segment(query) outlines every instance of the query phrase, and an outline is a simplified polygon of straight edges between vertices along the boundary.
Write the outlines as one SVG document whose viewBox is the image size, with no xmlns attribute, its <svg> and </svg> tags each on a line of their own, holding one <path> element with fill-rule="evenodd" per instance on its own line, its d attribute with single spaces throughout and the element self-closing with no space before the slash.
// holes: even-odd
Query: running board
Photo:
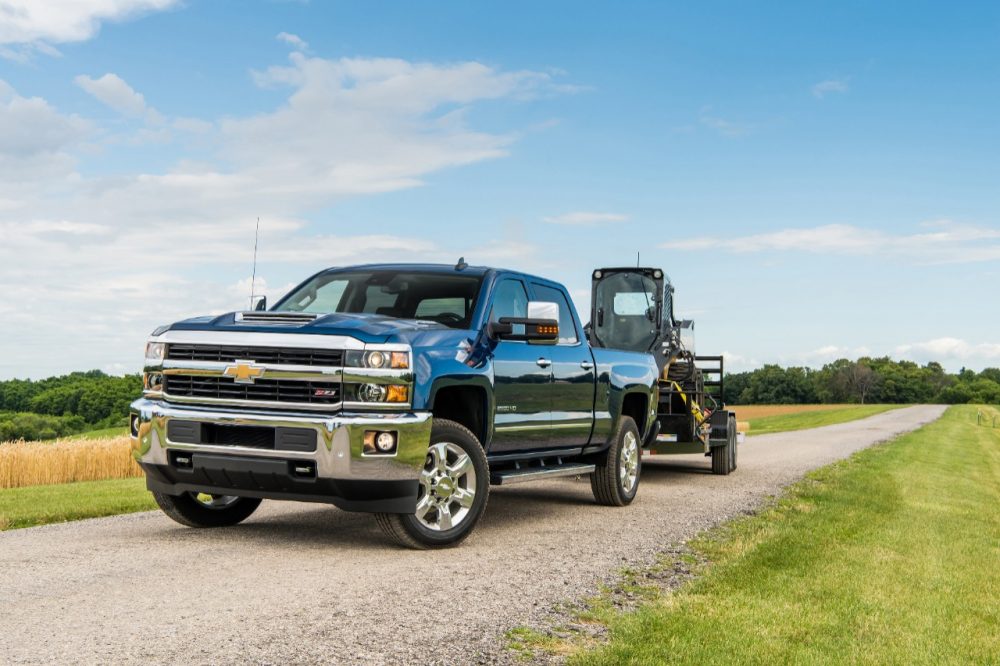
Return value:
<svg viewBox="0 0 1000 666">
<path fill-rule="evenodd" d="M 496 485 L 505 485 L 548 478 L 567 476 L 575 476 L 595 472 L 596 465 L 583 463 L 567 463 L 562 465 L 547 467 L 536 467 L 513 470 L 505 470 L 491 473 L 491 484 Z"/>
</svg>

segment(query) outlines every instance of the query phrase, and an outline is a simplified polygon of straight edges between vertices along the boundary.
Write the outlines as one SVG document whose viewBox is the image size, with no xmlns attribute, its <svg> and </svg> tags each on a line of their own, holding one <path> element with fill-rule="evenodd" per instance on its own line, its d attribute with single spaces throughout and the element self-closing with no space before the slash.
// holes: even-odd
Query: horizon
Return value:
<svg viewBox="0 0 1000 666">
<path fill-rule="evenodd" d="M 260 217 L 260 245 L 253 290 L 271 303 L 297 283 L 326 266 L 410 261 L 499 265 L 561 281 L 588 320 L 590 271 L 599 266 L 643 264 L 663 268 L 676 286 L 677 316 L 696 320 L 698 353 L 726 355 L 727 371 L 738 372 L 772 364 L 818 368 L 838 358 L 881 357 L 942 365 L 949 372 L 1000 366 L 1000 317 L 990 299 L 1000 280 L 1000 123 L 1000 89 L 987 84 L 1000 74 L 1000 6 L 929 3 L 898 10 L 862 5 L 688 6 L 634 1 L 605 7 L 517 2 L 495 7 L 389 2 L 364 7 L 337 3 L 138 0 L 75 4 L 48 15 L 18 0 L 19 11 L 0 15 L 0 291 L 0 379 L 47 377 L 94 369 L 117 375 L 141 370 L 143 341 L 154 327 L 184 318 L 242 309 L 250 296 L 255 223 Z"/>
</svg>

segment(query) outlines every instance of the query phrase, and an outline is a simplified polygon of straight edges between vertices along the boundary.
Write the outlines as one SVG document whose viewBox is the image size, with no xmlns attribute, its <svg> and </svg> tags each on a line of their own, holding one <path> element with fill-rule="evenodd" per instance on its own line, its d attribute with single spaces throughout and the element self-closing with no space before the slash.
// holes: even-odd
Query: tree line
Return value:
<svg viewBox="0 0 1000 666">
<path fill-rule="evenodd" d="M 928 403 L 959 404 L 1000 404 L 1000 368 L 987 368 L 979 373 L 965 368 L 956 373 L 947 373 L 939 363 L 932 362 L 922 366 L 910 361 L 897 361 L 887 357 L 873 358 L 866 357 L 855 360 L 840 359 L 817 369 L 805 367 L 783 367 L 771 364 L 752 371 L 726 374 L 724 384 L 724 398 L 727 404 L 775 404 L 870 403 L 893 404 Z"/>
<path fill-rule="evenodd" d="M 140 396 L 142 383 L 140 375 L 114 376 L 96 370 L 87 372 L 80 372 L 39 380 L 12 380 L 0 381 L 0 441 L 19 439 L 45 439 L 69 435 L 89 430 L 127 424 L 129 402 Z"/>
</svg>

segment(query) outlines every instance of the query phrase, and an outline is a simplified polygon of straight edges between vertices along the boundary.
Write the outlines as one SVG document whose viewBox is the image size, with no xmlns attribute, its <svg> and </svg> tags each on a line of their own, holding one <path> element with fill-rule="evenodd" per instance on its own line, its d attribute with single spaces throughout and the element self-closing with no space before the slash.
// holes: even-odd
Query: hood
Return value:
<svg viewBox="0 0 1000 666">
<path fill-rule="evenodd" d="M 284 333 L 288 334 L 337 335 L 353 337 L 367 343 L 380 343 L 410 339 L 416 334 L 423 332 L 435 332 L 453 330 L 437 322 L 389 317 L 381 315 L 341 313 L 314 316 L 296 313 L 263 311 L 259 312 L 232 312 L 217 316 L 196 317 L 172 324 L 168 330 L 233 331 Z"/>
</svg>

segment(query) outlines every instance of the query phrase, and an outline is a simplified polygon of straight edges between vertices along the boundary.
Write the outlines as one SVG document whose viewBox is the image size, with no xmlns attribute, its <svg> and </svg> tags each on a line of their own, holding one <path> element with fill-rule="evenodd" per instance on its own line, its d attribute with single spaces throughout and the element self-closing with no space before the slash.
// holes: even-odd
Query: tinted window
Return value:
<svg viewBox="0 0 1000 666">
<path fill-rule="evenodd" d="M 369 313 L 398 318 L 432 320 L 454 328 L 469 329 L 482 283 L 482 277 L 436 272 L 425 273 L 404 271 L 375 270 L 371 271 L 335 271 L 318 275 L 280 301 L 273 309 L 277 311 L 288 311 L 322 313 Z"/>
<path fill-rule="evenodd" d="M 535 283 L 533 287 L 537 300 L 555 303 L 559 306 L 559 344 L 575 344 L 578 340 L 575 324 L 571 309 L 564 294 L 561 290 Z"/>
<path fill-rule="evenodd" d="M 503 317 L 510 317 L 523 318 L 527 317 L 527 310 L 528 296 L 522 281 L 511 279 L 504 279 L 497 286 L 494 292 L 493 303 L 490 320 L 497 321 Z"/>
</svg>

